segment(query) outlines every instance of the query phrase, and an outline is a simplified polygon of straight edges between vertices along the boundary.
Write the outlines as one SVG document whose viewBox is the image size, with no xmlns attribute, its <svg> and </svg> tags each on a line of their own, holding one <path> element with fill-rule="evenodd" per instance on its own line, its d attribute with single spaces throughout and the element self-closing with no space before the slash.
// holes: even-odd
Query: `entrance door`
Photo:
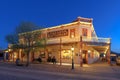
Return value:
<svg viewBox="0 0 120 80">
<path fill-rule="evenodd" d="M 83 50 L 82 59 L 83 57 L 83 63 L 86 64 L 88 63 L 88 54 L 86 50 Z"/>
</svg>

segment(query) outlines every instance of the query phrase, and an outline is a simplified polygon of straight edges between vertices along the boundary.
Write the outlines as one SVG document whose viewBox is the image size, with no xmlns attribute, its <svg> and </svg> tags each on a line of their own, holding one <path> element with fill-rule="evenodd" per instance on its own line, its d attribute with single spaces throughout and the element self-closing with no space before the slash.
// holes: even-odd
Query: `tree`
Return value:
<svg viewBox="0 0 120 80">
<path fill-rule="evenodd" d="M 6 41 L 10 44 L 17 44 L 19 42 L 18 39 L 18 35 L 16 34 L 9 34 L 5 37 L 6 39 Z"/>
<path fill-rule="evenodd" d="M 15 32 L 17 35 L 17 36 L 10 35 L 12 34 L 6 36 L 6 39 L 8 43 L 14 44 L 14 48 L 19 48 L 20 49 L 21 48 L 25 50 L 27 55 L 27 61 L 26 66 L 30 65 L 29 64 L 29 58 L 31 50 L 33 50 L 34 47 L 43 47 L 43 44 L 42 46 L 41 41 L 44 39 L 39 39 L 40 34 L 41 36 L 41 31 L 37 29 L 41 29 L 41 28 L 30 22 L 23 22 L 18 26 L 16 27 Z"/>
<path fill-rule="evenodd" d="M 18 41 L 19 43 L 18 39 L 18 35 L 15 33 L 11 33 L 13 34 L 8 34 L 5 38 L 6 40 L 9 44 L 8 49 L 10 49 L 14 51 L 18 51 L 17 52 L 19 56 L 19 48 Z M 13 60 L 14 62 L 14 57 Z"/>
<path fill-rule="evenodd" d="M 30 65 L 29 64 L 29 55 L 31 51 L 33 51 L 34 48 L 38 47 L 42 47 L 43 46 L 41 42 L 43 40 L 41 39 L 40 41 L 39 37 L 41 33 L 40 34 L 40 30 L 39 32 L 28 32 L 20 34 L 19 36 L 22 37 L 23 40 L 24 38 L 23 42 L 24 40 L 23 44 L 22 44 L 27 54 L 27 62 L 26 66 Z"/>
</svg>

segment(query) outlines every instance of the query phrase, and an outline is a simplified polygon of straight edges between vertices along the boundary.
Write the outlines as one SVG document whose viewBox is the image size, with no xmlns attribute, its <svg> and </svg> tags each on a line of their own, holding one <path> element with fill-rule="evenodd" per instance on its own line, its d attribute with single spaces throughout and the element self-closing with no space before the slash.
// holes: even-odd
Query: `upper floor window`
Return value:
<svg viewBox="0 0 120 80">
<path fill-rule="evenodd" d="M 70 29 L 70 37 L 73 38 L 75 37 L 75 29 Z"/>
<path fill-rule="evenodd" d="M 46 33 L 42 33 L 37 37 L 40 39 L 46 38 Z"/>
<path fill-rule="evenodd" d="M 82 28 L 82 34 L 83 36 L 87 36 L 88 30 L 86 28 Z"/>
</svg>

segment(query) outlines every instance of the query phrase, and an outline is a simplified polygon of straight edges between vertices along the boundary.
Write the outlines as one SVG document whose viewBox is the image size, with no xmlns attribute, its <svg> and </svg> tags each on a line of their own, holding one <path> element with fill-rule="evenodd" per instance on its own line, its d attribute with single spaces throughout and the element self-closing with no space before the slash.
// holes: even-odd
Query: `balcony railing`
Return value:
<svg viewBox="0 0 120 80">
<path fill-rule="evenodd" d="M 110 38 L 105 38 L 93 37 L 84 37 L 82 38 L 84 42 L 92 42 L 105 43 L 110 43 Z"/>
<path fill-rule="evenodd" d="M 85 42 L 92 42 L 105 43 L 110 43 L 110 38 L 104 38 L 90 37 L 82 37 L 82 41 Z M 80 36 L 79 38 L 77 37 L 73 38 L 61 38 L 61 42 L 64 43 L 77 42 L 81 41 L 80 40 Z M 47 40 L 47 44 L 53 44 L 60 43 L 60 38 L 52 38 L 54 39 L 49 39 Z"/>
</svg>

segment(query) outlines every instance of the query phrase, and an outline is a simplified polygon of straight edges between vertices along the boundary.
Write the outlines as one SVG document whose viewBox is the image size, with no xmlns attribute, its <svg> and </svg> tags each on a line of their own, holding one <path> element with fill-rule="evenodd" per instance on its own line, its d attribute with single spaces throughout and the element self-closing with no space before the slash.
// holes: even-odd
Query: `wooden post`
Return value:
<svg viewBox="0 0 120 80">
<path fill-rule="evenodd" d="M 6 54 L 7 54 L 9 53 L 4 53 L 4 60 L 6 63 Z"/>
<path fill-rule="evenodd" d="M 13 63 L 15 61 L 14 58 L 14 51 L 12 56 L 13 58 Z"/>
<path fill-rule="evenodd" d="M 23 48 L 21 51 L 21 59 L 23 63 L 23 56 L 24 58 L 23 52 Z"/>
<path fill-rule="evenodd" d="M 62 39 L 60 37 L 60 67 L 62 64 L 61 53 L 61 47 Z"/>
<path fill-rule="evenodd" d="M 80 36 L 80 67 L 84 66 L 83 65 L 82 54 L 82 36 Z"/>
<path fill-rule="evenodd" d="M 91 53 L 92 51 L 91 56 L 92 60 L 94 57 L 94 51 L 92 49 Z"/>
<path fill-rule="evenodd" d="M 48 49 L 46 48 L 45 53 L 46 61 L 47 63 L 48 55 Z"/>
<path fill-rule="evenodd" d="M 34 51 L 32 51 L 31 56 L 31 62 L 33 62 L 34 58 Z"/>
<path fill-rule="evenodd" d="M 109 45 L 108 56 L 108 64 L 111 64 L 110 60 L 111 48 L 111 42 Z"/>
<path fill-rule="evenodd" d="M 108 63 L 109 64 L 111 64 L 110 56 L 111 52 L 111 39 L 109 39 L 109 45 L 108 43 L 109 47 L 107 51 L 107 57 L 106 55 Z"/>
<path fill-rule="evenodd" d="M 20 56 L 20 49 L 17 49 L 16 52 L 18 52 L 17 57 L 17 58 L 21 59 Z"/>
<path fill-rule="evenodd" d="M 47 57 L 48 59 L 47 55 L 47 51 L 46 46 L 47 45 L 46 38 L 44 40 L 44 52 L 46 61 L 47 63 Z"/>
</svg>

